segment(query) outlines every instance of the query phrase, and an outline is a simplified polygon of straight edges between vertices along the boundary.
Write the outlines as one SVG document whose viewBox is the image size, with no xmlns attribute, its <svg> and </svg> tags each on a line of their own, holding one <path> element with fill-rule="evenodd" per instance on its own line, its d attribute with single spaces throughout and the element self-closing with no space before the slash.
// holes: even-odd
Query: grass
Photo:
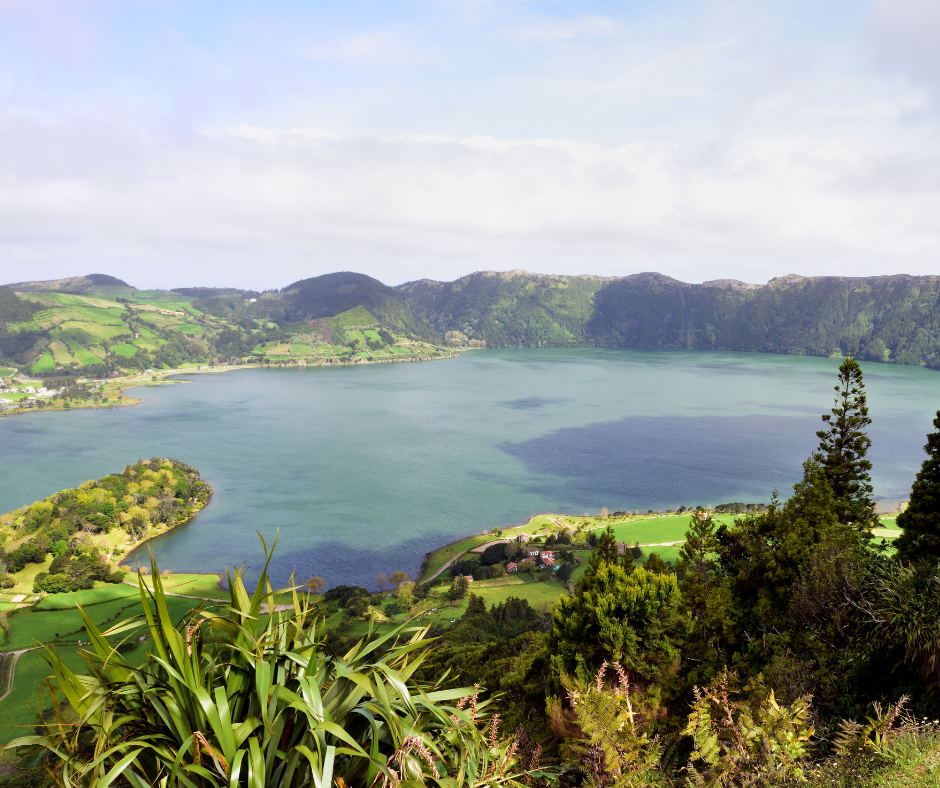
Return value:
<svg viewBox="0 0 940 788">
<path fill-rule="evenodd" d="M 4 647 L 8 650 L 30 648 L 37 642 L 73 643 L 84 638 L 83 624 L 78 609 L 74 607 L 70 609 L 44 610 L 29 610 L 9 618 L 10 632 Z M 95 623 L 104 630 L 118 621 L 142 615 L 143 611 L 139 598 L 133 595 L 135 589 L 130 589 L 132 595 L 92 604 L 85 603 L 84 610 Z M 199 601 L 169 596 L 167 602 L 173 620 L 179 620 L 190 610 L 199 605 Z"/>
<path fill-rule="evenodd" d="M 162 575 L 163 588 L 169 593 L 213 599 L 229 600 L 229 593 L 218 588 L 219 576 L 214 574 L 181 574 Z M 144 576 L 145 585 L 152 589 L 152 577 Z M 127 579 L 136 583 L 136 576 L 130 575 Z"/>
<path fill-rule="evenodd" d="M 0 703 L 0 746 L 19 736 L 32 734 L 38 690 L 43 681 L 51 672 L 39 651 L 33 651 L 22 654 L 16 663 L 12 693 Z M 83 662 L 79 656 L 77 647 L 59 649 L 59 653 L 71 670 L 82 671 Z M 45 698 L 43 705 L 47 704 Z"/>
<path fill-rule="evenodd" d="M 90 350 L 72 341 L 67 341 L 73 356 L 83 365 L 92 365 L 101 363 L 101 358 Z"/>
<path fill-rule="evenodd" d="M 5 377 L 13 375 L 17 371 L 12 368 L 4 367 L 0 366 L 0 377 Z"/>
<path fill-rule="evenodd" d="M 27 564 L 21 571 L 14 574 L 13 577 L 17 581 L 17 585 L 14 590 L 15 593 L 32 593 L 33 583 L 37 574 L 41 572 L 48 571 L 52 561 L 52 555 L 47 555 L 45 561 L 41 564 Z"/>
<path fill-rule="evenodd" d="M 849 772 L 834 773 L 824 769 L 820 772 L 809 772 L 806 784 L 809 788 L 886 788 L 938 788 L 940 784 L 940 738 L 936 733 L 903 734 L 890 741 L 880 755 L 870 757 L 866 762 L 851 766 Z"/>
<path fill-rule="evenodd" d="M 65 366 L 75 361 L 66 344 L 59 340 L 50 342 L 49 349 L 53 355 L 54 360 L 57 366 Z"/>
<path fill-rule="evenodd" d="M 98 587 L 82 591 L 54 594 L 47 596 L 34 609 L 38 611 L 57 610 L 75 610 L 76 606 L 80 604 L 88 606 L 124 598 L 138 598 L 139 590 L 126 584 L 102 584 Z"/>
<path fill-rule="evenodd" d="M 682 548 L 681 544 L 676 546 L 656 547 L 643 548 L 644 555 L 643 559 L 644 563 L 651 553 L 655 552 L 663 561 L 670 562 L 674 565 L 678 558 Z"/>
<path fill-rule="evenodd" d="M 561 583 L 556 581 L 547 581 L 541 582 L 517 576 L 498 580 L 477 582 L 471 583 L 471 592 L 483 598 L 488 608 L 495 604 L 503 602 L 510 597 L 514 597 L 526 600 L 533 608 L 537 609 L 554 604 L 561 595 L 567 595 L 567 591 Z M 519 580 L 523 582 L 513 582 Z"/>
<path fill-rule="evenodd" d="M 117 355 L 127 358 L 132 358 L 137 354 L 137 349 L 134 345 L 126 343 L 121 343 L 112 346 L 112 351 Z"/>
<path fill-rule="evenodd" d="M 685 535 L 689 527 L 690 515 L 668 515 L 663 517 L 657 516 L 651 516 L 613 525 L 612 527 L 617 540 L 631 544 L 638 542 L 642 545 L 659 543 L 684 541 Z M 714 518 L 720 522 L 731 523 L 734 519 L 735 515 L 718 515 Z"/>
<path fill-rule="evenodd" d="M 31 373 L 37 374 L 54 371 L 56 367 L 52 353 L 47 349 L 43 354 L 30 368 Z"/>
</svg>

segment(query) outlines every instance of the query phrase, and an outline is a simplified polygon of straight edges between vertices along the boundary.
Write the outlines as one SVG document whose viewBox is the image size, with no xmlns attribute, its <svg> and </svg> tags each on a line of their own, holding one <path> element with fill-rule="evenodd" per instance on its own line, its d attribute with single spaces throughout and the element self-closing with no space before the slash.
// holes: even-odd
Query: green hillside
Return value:
<svg viewBox="0 0 940 788">
<path fill-rule="evenodd" d="M 594 311 L 593 296 L 610 280 L 589 276 L 546 276 L 519 271 L 505 273 L 479 272 L 452 282 L 416 281 L 398 287 L 406 302 L 432 335 L 442 338 L 449 332 L 458 332 L 469 340 L 483 340 L 488 347 L 558 347 L 591 345 L 592 341 L 585 328 Z"/>
<path fill-rule="evenodd" d="M 176 291 L 136 289 L 113 277 L 101 275 L 19 284 L 0 288 L 0 361 L 35 377 L 74 375 L 103 378 L 128 372 L 235 363 L 298 365 L 415 360 L 446 355 L 446 350 L 421 340 L 414 317 L 397 292 L 372 279 L 354 274 L 336 274 L 296 283 L 281 293 L 261 293 L 230 288 L 181 288 Z"/>
<path fill-rule="evenodd" d="M 330 318 L 360 306 L 376 318 L 383 327 L 411 336 L 419 334 L 419 327 L 414 315 L 399 291 L 386 285 L 371 277 L 351 272 L 340 272 L 311 278 L 295 282 L 282 290 L 278 303 L 286 323 L 311 319 Z"/>
<path fill-rule="evenodd" d="M 855 354 L 867 360 L 940 367 L 940 277 L 897 275 L 865 278 L 784 276 L 760 286 L 725 280 L 690 285 L 653 272 L 618 278 L 547 276 L 516 271 L 505 273 L 479 272 L 452 282 L 416 281 L 397 288 L 418 319 L 438 338 L 454 331 L 492 347 L 523 346 L 531 347 L 575 345 L 638 348 L 683 348 L 769 352 L 812 355 Z"/>
</svg>

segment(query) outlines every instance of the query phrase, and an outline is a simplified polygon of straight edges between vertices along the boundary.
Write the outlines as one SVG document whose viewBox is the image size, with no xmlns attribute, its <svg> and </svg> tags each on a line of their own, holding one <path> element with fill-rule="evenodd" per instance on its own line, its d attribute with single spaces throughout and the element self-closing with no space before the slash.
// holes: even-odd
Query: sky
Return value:
<svg viewBox="0 0 940 788">
<path fill-rule="evenodd" d="M 357 270 L 393 285 L 420 278 L 450 280 L 474 271 L 523 269 L 544 273 L 619 276 L 654 270 L 690 283 L 727 277 L 758 283 L 783 275 L 940 274 L 940 6 L 936 0 L 695 0 L 542 2 L 538 0 L 305 0 L 0 0 L 0 283 L 107 272 L 140 287 L 229 286 L 266 290 L 330 271 Z"/>
</svg>

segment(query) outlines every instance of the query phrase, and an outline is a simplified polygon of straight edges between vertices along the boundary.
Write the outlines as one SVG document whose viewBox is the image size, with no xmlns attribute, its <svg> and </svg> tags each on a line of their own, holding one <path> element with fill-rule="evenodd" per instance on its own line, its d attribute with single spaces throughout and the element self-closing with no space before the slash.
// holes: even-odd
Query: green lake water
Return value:
<svg viewBox="0 0 940 788">
<path fill-rule="evenodd" d="M 800 474 L 800 464 L 815 447 L 820 414 L 831 408 L 838 360 L 761 354 L 579 349 L 474 351 L 452 360 L 339 368 L 299 368 L 182 376 L 182 385 L 132 389 L 142 405 L 112 410 L 57 412 L 0 419 L 0 511 L 5 511 L 153 456 L 174 457 L 197 467 L 216 491 L 211 503 L 195 520 L 150 544 L 162 567 L 178 571 L 217 570 L 244 562 L 257 567 L 261 552 L 256 530 L 270 538 L 280 531 L 274 575 L 284 582 L 292 570 L 323 575 L 329 583 L 370 583 L 376 571 L 416 570 L 426 552 L 462 536 L 521 522 L 538 511 L 592 512 L 716 504 L 728 501 L 767 501 L 775 488 L 785 497 Z M 863 363 L 871 410 L 875 495 L 888 506 L 906 497 L 923 456 L 921 449 L 940 401 L 940 373 L 920 368 Z"/>
</svg>

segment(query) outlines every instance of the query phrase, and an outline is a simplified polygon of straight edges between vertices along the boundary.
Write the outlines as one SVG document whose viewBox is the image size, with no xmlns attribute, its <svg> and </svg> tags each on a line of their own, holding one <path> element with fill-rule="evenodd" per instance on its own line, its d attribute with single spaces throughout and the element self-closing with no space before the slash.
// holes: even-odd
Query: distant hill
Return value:
<svg viewBox="0 0 940 788">
<path fill-rule="evenodd" d="M 19 292 L 56 292 L 78 294 L 84 293 L 97 286 L 106 286 L 133 287 L 122 280 L 106 274 L 91 274 L 87 275 L 53 280 L 42 280 L 13 283 L 5 286 Z"/>
<path fill-rule="evenodd" d="M 584 345 L 637 348 L 681 348 L 769 352 L 825 356 L 852 353 L 869 360 L 940 367 L 940 277 L 897 275 L 864 278 L 783 276 L 760 286 L 726 279 L 691 285 L 654 272 L 609 279 L 586 276 L 550 276 L 513 271 L 505 273 L 478 272 L 452 282 L 416 281 L 398 287 L 416 317 L 438 335 L 457 330 L 492 347 L 521 346 L 558 347 Z"/>
<path fill-rule="evenodd" d="M 365 309 L 386 327 L 410 335 L 422 334 L 417 320 L 399 291 L 363 274 L 348 272 L 340 272 L 298 281 L 282 289 L 280 297 L 285 321 L 293 323 L 310 319 L 330 318 L 359 307 Z"/>
<path fill-rule="evenodd" d="M 550 347 L 589 345 L 594 342 L 585 329 L 594 311 L 593 297 L 595 293 L 613 280 L 595 276 L 555 276 L 535 274 L 519 270 L 501 273 L 487 271 L 474 273 L 452 282 L 439 282 L 425 279 L 401 285 L 397 288 L 418 319 L 439 339 L 451 331 L 461 332 L 469 340 L 484 340 L 489 347 L 539 346 Z"/>
<path fill-rule="evenodd" d="M 91 366 L 95 361 L 71 341 L 100 356 L 101 339 L 115 344 L 134 322 L 158 318 L 109 313 L 113 331 L 79 325 L 91 318 L 90 305 L 68 302 L 67 298 L 104 299 L 144 310 L 160 308 L 176 311 L 175 324 L 145 329 L 170 333 L 155 339 L 132 335 L 134 342 L 152 355 L 177 334 L 172 356 L 181 360 L 239 356 L 261 352 L 260 331 L 273 343 L 276 334 L 303 334 L 305 325 L 342 316 L 332 327 L 374 325 L 404 336 L 452 346 L 677 348 L 767 352 L 824 356 L 852 353 L 865 360 L 940 367 L 940 276 L 820 277 L 782 276 L 762 285 L 724 279 L 691 285 L 652 271 L 621 277 L 544 275 L 517 270 L 506 272 L 481 271 L 447 283 L 425 279 L 392 287 L 364 274 L 340 272 L 299 280 L 278 291 L 255 292 L 233 288 L 179 288 L 175 291 L 137 291 L 112 276 L 98 275 L 13 284 L 2 298 L 0 357 L 56 369 L 77 353 Z M 36 360 L 39 348 L 50 347 L 47 361 Z M 79 329 L 100 337 L 96 343 L 74 332 Z M 326 322 L 321 322 L 312 333 L 326 337 Z M 11 289 L 29 294 L 30 301 L 16 298 Z M 198 329 L 189 326 L 194 318 L 206 323 Z M 147 356 L 138 353 L 139 363 L 151 363 Z"/>
</svg>

